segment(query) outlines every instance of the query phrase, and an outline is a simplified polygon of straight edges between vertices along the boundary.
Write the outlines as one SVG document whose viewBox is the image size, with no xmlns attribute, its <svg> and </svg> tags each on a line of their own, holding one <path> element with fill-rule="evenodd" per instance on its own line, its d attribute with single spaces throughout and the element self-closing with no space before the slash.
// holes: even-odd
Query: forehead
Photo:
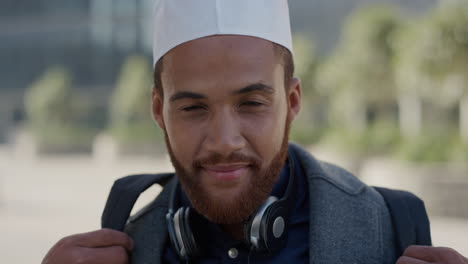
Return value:
<svg viewBox="0 0 468 264">
<path fill-rule="evenodd" d="M 164 56 L 162 78 L 164 84 L 163 87 L 168 86 L 182 87 L 195 86 L 225 85 L 229 83 L 233 85 L 244 85 L 239 82 L 264 82 L 274 77 L 278 67 L 282 67 L 279 60 L 276 55 L 273 43 L 259 38 L 253 37 L 233 35 L 217 35 L 193 40 L 180 45 L 171 50 Z"/>
</svg>

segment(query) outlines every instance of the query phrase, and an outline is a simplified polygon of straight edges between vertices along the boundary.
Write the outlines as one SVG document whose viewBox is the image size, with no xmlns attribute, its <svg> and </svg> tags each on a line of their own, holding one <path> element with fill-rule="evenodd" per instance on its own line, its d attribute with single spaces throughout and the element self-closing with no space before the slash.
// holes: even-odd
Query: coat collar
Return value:
<svg viewBox="0 0 468 264">
<path fill-rule="evenodd" d="M 330 164 L 318 161 L 307 152 L 297 145 L 290 144 L 290 148 L 295 154 L 308 180 L 310 210 L 309 225 L 309 253 L 310 263 L 383 263 L 382 256 L 382 241 L 381 220 L 382 214 L 379 206 L 374 201 L 364 194 L 368 192 L 368 187 L 351 174 L 343 169 Z M 131 258 L 133 263 L 161 264 L 161 258 L 168 241 L 166 221 L 165 216 L 167 212 L 170 192 L 176 181 L 172 180 L 155 200 L 138 218 L 133 220 L 126 228 L 126 232 L 130 234 L 136 242 L 135 248 Z"/>
</svg>

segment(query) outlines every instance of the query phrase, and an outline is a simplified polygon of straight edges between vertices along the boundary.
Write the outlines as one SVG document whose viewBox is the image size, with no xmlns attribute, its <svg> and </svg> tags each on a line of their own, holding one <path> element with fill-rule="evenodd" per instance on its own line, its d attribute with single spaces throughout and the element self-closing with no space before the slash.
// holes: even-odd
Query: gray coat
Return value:
<svg viewBox="0 0 468 264">
<path fill-rule="evenodd" d="M 397 258 L 394 243 L 390 215 L 383 199 L 379 193 L 342 168 L 323 162 L 318 161 L 307 152 L 296 145 L 291 144 L 290 147 L 303 167 L 308 180 L 310 211 L 309 258 L 311 263 L 334 263 L 359 264 L 395 263 Z M 171 187 L 176 181 L 171 181 L 162 191 L 155 201 L 131 219 L 125 230 L 135 241 L 135 245 L 131 258 L 131 264 L 154 264 L 161 263 L 161 258 L 165 247 L 169 245 L 165 216 L 167 212 Z"/>
</svg>

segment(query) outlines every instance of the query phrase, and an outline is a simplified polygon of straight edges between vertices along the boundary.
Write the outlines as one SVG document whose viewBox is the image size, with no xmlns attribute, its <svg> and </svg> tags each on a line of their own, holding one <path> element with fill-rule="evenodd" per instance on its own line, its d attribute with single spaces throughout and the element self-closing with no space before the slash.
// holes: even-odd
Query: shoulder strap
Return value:
<svg viewBox="0 0 468 264">
<path fill-rule="evenodd" d="M 121 231 L 123 231 L 128 218 L 134 205 L 140 194 L 154 184 L 158 184 L 163 186 L 175 175 L 172 173 L 165 174 L 147 174 L 133 175 L 122 178 L 115 181 L 109 195 L 102 215 L 101 222 L 102 228 L 109 228 Z"/>
<path fill-rule="evenodd" d="M 407 247 L 411 245 L 432 245 L 430 231 L 430 226 L 428 217 L 425 209 L 424 202 L 416 196 L 409 192 L 378 187 L 374 187 L 383 197 L 389 209 L 391 216 L 396 244 L 399 255 L 402 255 Z"/>
</svg>

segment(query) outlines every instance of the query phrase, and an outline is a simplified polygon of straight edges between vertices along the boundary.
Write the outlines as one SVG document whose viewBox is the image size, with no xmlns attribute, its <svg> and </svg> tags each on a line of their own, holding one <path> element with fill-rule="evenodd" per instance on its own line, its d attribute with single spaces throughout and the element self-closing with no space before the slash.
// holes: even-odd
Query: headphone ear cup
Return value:
<svg viewBox="0 0 468 264">
<path fill-rule="evenodd" d="M 185 207 L 183 210 L 182 214 L 180 215 L 181 219 L 180 219 L 182 234 L 182 239 L 183 239 L 187 254 L 190 257 L 194 257 L 199 255 L 200 254 L 200 250 L 198 245 L 195 239 L 194 234 L 192 231 L 191 225 L 192 211 L 189 207 Z"/>
<path fill-rule="evenodd" d="M 168 233 L 172 244 L 178 255 L 180 255 L 181 249 L 181 241 L 179 241 L 176 229 L 175 230 L 174 214 L 171 210 L 166 216 L 166 218 L 168 229 Z"/>
<path fill-rule="evenodd" d="M 275 202 L 267 208 L 261 222 L 260 227 L 260 232 L 262 240 L 262 245 L 266 251 L 271 252 L 275 252 L 285 246 L 286 241 L 287 231 L 287 221 L 284 217 L 287 213 L 286 209 L 281 202 Z"/>
<path fill-rule="evenodd" d="M 262 230 L 262 224 L 265 220 L 266 215 L 268 215 L 269 209 L 277 200 L 277 198 L 271 195 L 247 223 L 246 227 L 244 227 L 246 234 L 245 238 L 248 245 L 256 251 L 261 252 L 266 250 L 265 237 Z"/>
<path fill-rule="evenodd" d="M 187 260 L 189 257 L 187 253 L 187 248 L 184 237 L 185 233 L 183 229 L 184 224 L 182 223 L 183 219 L 183 215 L 184 209 L 183 207 L 177 210 L 169 223 L 169 231 L 171 232 L 171 228 L 175 232 L 170 233 L 171 241 L 172 240 L 173 241 L 173 245 L 177 252 L 177 253 L 181 259 Z"/>
<path fill-rule="evenodd" d="M 252 223 L 255 217 L 255 215 L 253 215 L 249 217 L 244 224 L 243 228 L 244 236 L 244 243 L 250 247 L 252 246 L 251 239 Z"/>
</svg>

